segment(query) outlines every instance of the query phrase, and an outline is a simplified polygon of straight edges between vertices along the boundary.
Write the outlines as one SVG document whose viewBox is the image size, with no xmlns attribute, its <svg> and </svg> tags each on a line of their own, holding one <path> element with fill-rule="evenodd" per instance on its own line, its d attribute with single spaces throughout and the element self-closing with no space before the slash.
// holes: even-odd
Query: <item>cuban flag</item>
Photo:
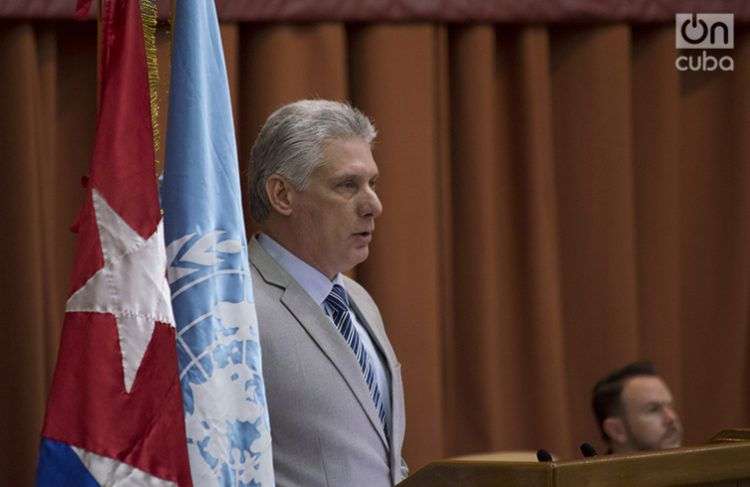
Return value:
<svg viewBox="0 0 750 487">
<path fill-rule="evenodd" d="M 92 161 L 85 186 L 87 195 L 74 227 L 77 232 L 77 246 L 56 368 L 48 400 L 37 471 L 37 486 L 109 486 L 116 485 L 191 486 L 176 354 L 176 334 L 168 284 L 165 276 L 166 258 L 155 173 L 155 158 L 144 35 L 138 0 L 110 0 L 103 2 L 100 102 Z"/>
<path fill-rule="evenodd" d="M 177 328 L 177 349 L 184 406 L 188 448 L 193 481 L 200 486 L 235 486 L 272 487 L 274 483 L 270 431 L 261 366 L 261 354 L 248 260 L 235 137 L 226 70 L 214 2 L 203 0 L 176 0 L 173 15 L 173 34 L 171 80 L 165 172 L 161 190 L 164 213 L 168 260 L 168 274 Z"/>
</svg>

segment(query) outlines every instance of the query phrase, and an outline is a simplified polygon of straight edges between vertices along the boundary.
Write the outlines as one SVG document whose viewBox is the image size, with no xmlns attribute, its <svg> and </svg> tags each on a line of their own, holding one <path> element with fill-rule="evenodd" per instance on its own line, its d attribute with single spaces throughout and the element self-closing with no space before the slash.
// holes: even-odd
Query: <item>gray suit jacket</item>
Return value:
<svg viewBox="0 0 750 487">
<path fill-rule="evenodd" d="M 367 292 L 353 280 L 344 278 L 351 305 L 363 326 L 367 328 L 386 359 L 391 378 L 392 418 L 390 445 L 388 444 L 360 368 L 350 348 L 319 306 L 285 270 L 252 238 L 249 245 L 249 253 L 262 352 L 263 372 L 270 418 L 276 486 L 283 487 L 388 487 L 400 481 L 407 473 L 401 455 L 405 426 L 403 391 L 400 366 L 386 335 L 382 319 L 374 302 Z"/>
</svg>

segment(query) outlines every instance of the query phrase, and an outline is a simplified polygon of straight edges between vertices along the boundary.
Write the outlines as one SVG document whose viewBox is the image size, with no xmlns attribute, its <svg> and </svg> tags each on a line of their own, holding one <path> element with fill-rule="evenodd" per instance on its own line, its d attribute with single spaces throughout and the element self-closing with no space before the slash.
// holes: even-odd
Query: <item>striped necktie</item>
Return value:
<svg viewBox="0 0 750 487">
<path fill-rule="evenodd" d="M 347 295 L 343 287 L 335 283 L 333 289 L 325 300 L 332 312 L 332 319 L 336 327 L 353 351 L 362 371 L 364 379 L 368 387 L 387 439 L 389 435 L 386 419 L 386 412 L 380 390 L 376 380 L 374 368 L 350 316 Z"/>
</svg>

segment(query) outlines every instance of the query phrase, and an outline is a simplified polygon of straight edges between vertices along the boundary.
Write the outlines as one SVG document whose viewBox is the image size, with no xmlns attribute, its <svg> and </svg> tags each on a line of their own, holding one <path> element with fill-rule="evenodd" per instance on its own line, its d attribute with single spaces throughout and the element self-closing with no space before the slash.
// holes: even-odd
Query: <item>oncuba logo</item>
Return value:
<svg viewBox="0 0 750 487">
<path fill-rule="evenodd" d="M 676 58 L 675 65 L 679 71 L 714 71 L 718 69 L 722 71 L 734 71 L 734 59 L 728 55 L 718 57 L 708 53 L 705 49 L 734 49 L 734 15 L 730 13 L 726 14 L 712 13 L 676 13 L 675 18 L 676 49 L 702 49 L 700 54 L 689 54 L 681 55 Z"/>
</svg>

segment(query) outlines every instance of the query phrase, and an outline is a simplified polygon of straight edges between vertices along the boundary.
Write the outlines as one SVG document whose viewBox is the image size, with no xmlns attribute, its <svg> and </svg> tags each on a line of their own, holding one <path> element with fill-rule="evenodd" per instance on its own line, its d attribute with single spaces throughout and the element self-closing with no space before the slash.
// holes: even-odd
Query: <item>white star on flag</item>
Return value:
<svg viewBox="0 0 750 487">
<path fill-rule="evenodd" d="M 71 295 L 66 306 L 66 312 L 91 312 L 112 314 L 116 318 L 123 368 L 125 391 L 130 391 L 143 357 L 152 335 L 156 321 L 174 326 L 174 320 L 170 298 L 170 292 L 165 275 L 166 259 L 163 236 L 163 225 L 161 219 L 155 231 L 148 239 L 144 239 L 125 222 L 109 205 L 99 192 L 94 188 L 92 195 L 104 261 L 104 266 L 95 273 L 84 285 Z"/>
</svg>

